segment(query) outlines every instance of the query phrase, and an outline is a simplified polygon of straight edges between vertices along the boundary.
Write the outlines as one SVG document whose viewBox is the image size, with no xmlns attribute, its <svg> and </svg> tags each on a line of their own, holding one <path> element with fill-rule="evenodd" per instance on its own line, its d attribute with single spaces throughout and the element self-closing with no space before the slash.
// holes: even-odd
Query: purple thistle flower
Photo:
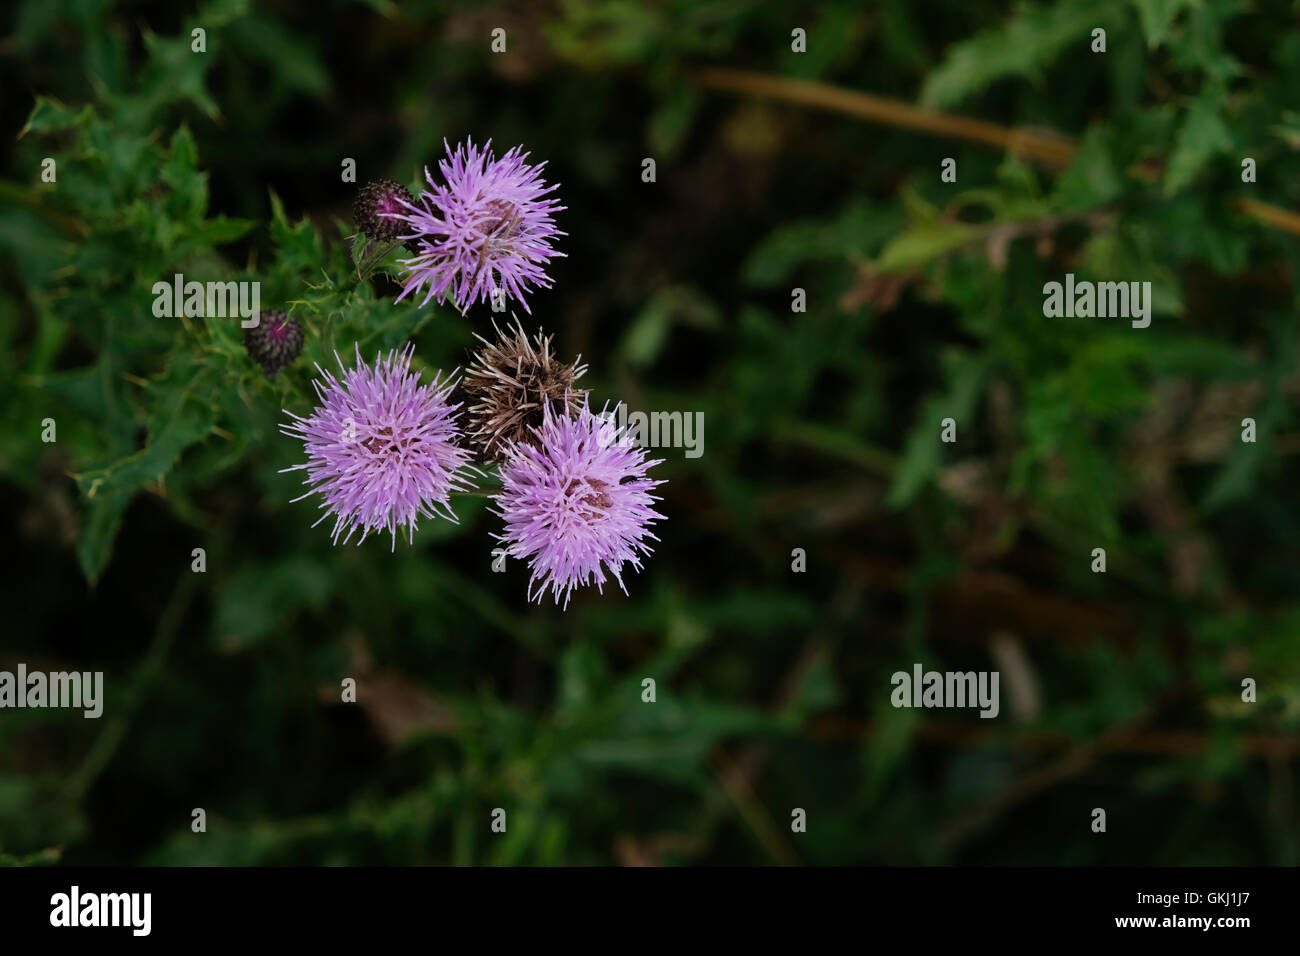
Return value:
<svg viewBox="0 0 1300 956">
<path fill-rule="evenodd" d="M 457 521 L 449 506 L 450 493 L 473 487 L 462 473 L 471 455 L 455 443 L 459 433 L 454 413 L 460 406 L 447 403 L 454 382 L 421 384 L 419 374 L 409 369 L 413 346 L 404 349 L 377 356 L 374 367 L 363 363 L 357 346 L 355 367 L 346 370 L 337 354 L 342 380 L 316 366 L 323 379 L 314 382 L 320 404 L 307 418 L 288 412 L 292 422 L 280 427 L 283 434 L 302 439 L 309 460 L 282 471 L 305 470 L 310 490 L 294 502 L 319 493 L 325 513 L 317 523 L 332 515 L 335 519 L 333 541 L 346 543 L 360 526 L 363 540 L 373 531 L 389 529 L 395 547 L 397 526 L 405 526 L 411 541 L 418 517 L 439 515 Z"/>
<path fill-rule="evenodd" d="M 505 519 L 505 532 L 495 536 L 513 557 L 528 560 L 531 573 L 527 598 L 539 600 L 549 587 L 558 605 L 562 593 L 566 609 L 573 589 L 594 582 L 602 593 L 607 570 L 626 594 L 621 572 L 625 561 L 640 571 L 640 555 L 651 554 L 645 539 L 659 540 L 647 530 L 651 522 L 663 519 L 651 506 L 658 498 L 649 492 L 663 482 L 646 478 L 647 470 L 662 460 L 647 461 L 645 449 L 631 443 L 623 430 L 612 421 L 591 412 L 584 402 L 575 417 L 558 414 L 547 404 L 542 425 L 536 429 L 537 445 L 511 441 L 506 462 L 501 469 L 502 491 L 495 499 L 495 512 Z"/>
<path fill-rule="evenodd" d="M 251 357 L 259 364 L 268 378 L 273 378 L 300 354 L 304 340 L 304 330 L 300 323 L 293 319 L 283 310 L 275 309 L 260 313 L 258 324 L 244 331 L 244 344 Z"/>
<path fill-rule="evenodd" d="M 444 139 L 448 157 L 438 162 L 445 185 L 436 184 L 425 166 L 425 175 L 430 187 L 413 203 L 404 203 L 406 213 L 389 214 L 401 219 L 409 231 L 402 238 L 415 243 L 416 255 L 401 262 L 406 271 L 398 300 L 427 287 L 421 307 L 435 296 L 441 304 L 449 294 L 463 313 L 472 303 L 487 301 L 495 290 L 514 299 L 530 312 L 523 295 L 533 287 L 550 288 L 551 281 L 544 269 L 551 258 L 564 255 L 552 249 L 552 239 L 565 234 L 555 229 L 552 214 L 564 208 L 554 199 L 542 198 L 557 187 L 547 185 L 539 178 L 545 163 L 534 166 L 524 163 L 528 155 L 516 146 L 498 160 L 490 150 L 491 141 L 481 149 L 468 140 L 453 151 Z"/>
</svg>

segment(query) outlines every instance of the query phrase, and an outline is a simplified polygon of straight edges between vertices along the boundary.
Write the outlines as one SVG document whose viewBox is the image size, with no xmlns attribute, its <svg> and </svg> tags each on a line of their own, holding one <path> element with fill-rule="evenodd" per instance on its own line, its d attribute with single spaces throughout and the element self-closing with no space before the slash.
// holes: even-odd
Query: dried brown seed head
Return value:
<svg viewBox="0 0 1300 956">
<path fill-rule="evenodd" d="M 504 332 L 494 324 L 495 342 L 476 336 L 484 345 L 474 356 L 462 379 L 462 387 L 468 399 L 468 436 L 487 459 L 504 460 L 506 442 L 536 443 L 534 429 L 542 424 L 545 406 L 549 404 L 553 411 L 575 416 L 587 392 L 574 386 L 587 369 L 578 359 L 572 365 L 559 362 L 551 352 L 551 336 L 544 336 L 540 329 L 531 342 L 516 318 Z"/>
</svg>

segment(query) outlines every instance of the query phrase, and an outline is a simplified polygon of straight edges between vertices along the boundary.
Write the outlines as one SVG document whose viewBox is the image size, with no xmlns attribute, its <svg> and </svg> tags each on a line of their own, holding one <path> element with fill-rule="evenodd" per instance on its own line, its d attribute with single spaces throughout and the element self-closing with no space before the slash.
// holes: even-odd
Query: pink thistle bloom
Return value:
<svg viewBox="0 0 1300 956">
<path fill-rule="evenodd" d="M 402 221 L 408 231 L 402 237 L 417 254 L 400 262 L 405 270 L 403 288 L 396 301 L 425 289 L 421 307 L 435 296 L 440 305 L 449 294 L 463 314 L 473 303 L 489 300 L 494 291 L 518 301 L 529 312 L 524 295 L 534 287 L 549 288 L 552 282 L 544 270 L 551 258 L 564 255 L 553 249 L 552 240 L 565 234 L 555 229 L 552 214 L 563 209 L 555 199 L 543 198 L 557 187 L 547 185 L 539 178 L 545 162 L 534 166 L 524 163 L 528 155 L 516 146 L 498 160 L 490 150 L 491 141 L 482 150 L 468 140 L 453 151 L 444 139 L 447 157 L 438 163 L 445 185 L 436 183 L 426 167 L 425 176 L 430 186 L 412 203 L 398 200 L 407 211 L 383 214 Z"/>
<path fill-rule="evenodd" d="M 658 498 L 649 492 L 664 482 L 647 478 L 646 471 L 661 460 L 647 461 L 645 449 L 631 443 L 624 431 L 606 417 L 592 413 L 584 403 L 573 418 L 545 406 L 543 423 L 535 429 L 537 443 L 509 442 L 506 461 L 501 469 L 502 491 L 495 499 L 495 512 L 505 519 L 505 532 L 496 536 L 511 557 L 528 560 L 531 573 L 527 599 L 539 601 L 549 587 L 558 605 L 562 593 L 566 609 L 573 589 L 594 582 L 601 591 L 609 573 L 625 593 L 621 570 L 625 562 L 640 571 L 640 556 L 652 553 L 646 539 L 658 540 L 647 527 L 663 517 L 651 507 Z"/>
<path fill-rule="evenodd" d="M 293 501 L 320 494 L 323 514 L 316 524 L 334 516 L 333 543 L 347 542 L 359 527 L 363 532 L 359 544 L 373 531 L 389 530 L 395 547 L 397 527 L 404 526 L 410 541 L 420 516 L 457 520 L 449 505 L 449 494 L 472 487 L 464 473 L 471 454 L 456 444 L 460 432 L 454 414 L 460 406 L 447 403 L 454 381 L 421 384 L 419 374 L 409 369 L 413 346 L 377 357 L 373 367 L 363 363 L 357 347 L 355 367 L 346 370 L 336 352 L 342 380 L 316 366 L 322 378 L 314 382 L 320 404 L 305 418 L 287 411 L 292 421 L 280 428 L 283 433 L 302 440 L 309 460 L 282 471 L 305 470 L 308 492 Z"/>
</svg>

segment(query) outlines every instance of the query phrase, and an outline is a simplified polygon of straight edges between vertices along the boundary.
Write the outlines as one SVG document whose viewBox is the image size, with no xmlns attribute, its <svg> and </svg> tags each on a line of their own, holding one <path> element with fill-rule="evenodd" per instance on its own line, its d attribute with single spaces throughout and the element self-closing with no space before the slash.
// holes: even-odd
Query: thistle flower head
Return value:
<svg viewBox="0 0 1300 956">
<path fill-rule="evenodd" d="M 453 382 L 421 384 L 419 373 L 410 371 L 411 345 L 378 357 L 373 366 L 363 363 L 358 346 L 355 365 L 347 370 L 336 354 L 342 379 L 317 367 L 321 377 L 314 383 L 320 404 L 305 418 L 289 412 L 290 422 L 280 428 L 284 434 L 302 439 L 308 460 L 284 471 L 305 470 L 308 492 L 294 501 L 319 493 L 324 518 L 334 517 L 333 541 L 346 543 L 359 527 L 362 541 L 373 531 L 389 530 L 395 548 L 397 527 L 405 527 L 408 539 L 412 539 L 418 518 L 440 515 L 454 522 L 456 518 L 449 505 L 449 494 L 471 487 L 466 473 L 470 454 L 457 445 L 456 408 L 447 401 Z"/>
<path fill-rule="evenodd" d="M 354 223 L 359 232 L 379 241 L 390 241 L 396 238 L 404 231 L 405 225 L 400 217 L 406 214 L 408 205 L 413 199 L 411 192 L 404 186 L 392 180 L 381 179 L 368 184 L 359 192 L 354 204 L 353 213 Z"/>
<path fill-rule="evenodd" d="M 556 230 L 552 215 L 563 208 L 556 199 L 544 198 L 557 187 L 546 185 L 540 177 L 545 163 L 529 166 L 519 146 L 496 160 L 488 144 L 480 149 L 469 140 L 453 149 L 444 141 L 448 156 L 438 163 L 444 183 L 436 183 L 425 167 L 429 189 L 422 192 L 415 203 L 403 203 L 404 238 L 415 243 L 416 255 L 404 261 L 403 289 L 396 300 L 425 289 L 421 307 L 434 297 L 441 303 L 449 294 L 464 313 L 471 304 L 488 300 L 496 290 L 528 307 L 523 295 L 534 287 L 549 288 L 551 281 L 544 269 L 551 258 L 564 254 L 555 251 L 551 242 L 563 233 Z"/>
<path fill-rule="evenodd" d="M 512 557 L 527 560 L 531 573 L 527 597 L 539 600 L 548 588 L 558 604 L 563 593 L 565 608 L 574 589 L 594 582 L 601 591 L 609 573 L 626 593 L 621 574 L 625 563 L 640 571 L 640 556 L 650 554 L 648 540 L 658 540 L 647 528 L 662 517 L 651 506 L 658 498 L 649 492 L 664 482 L 647 478 L 647 470 L 660 461 L 647 461 L 645 449 L 630 443 L 623 430 L 605 416 L 592 413 L 585 402 L 574 417 L 556 414 L 544 405 L 542 425 L 536 429 L 537 444 L 512 443 L 501 471 L 502 491 L 495 499 L 495 512 L 505 519 L 505 531 L 496 536 Z"/>
<path fill-rule="evenodd" d="M 251 357 L 260 365 L 267 376 L 273 378 L 300 354 L 304 340 L 304 331 L 300 323 L 293 319 L 282 309 L 261 311 L 257 325 L 244 330 L 244 344 Z"/>
<path fill-rule="evenodd" d="M 543 410 L 548 407 L 569 417 L 576 415 L 586 393 L 573 385 L 588 370 L 578 359 L 573 365 L 560 362 L 551 354 L 551 336 L 545 336 L 539 331 L 531 342 L 516 319 L 514 326 L 503 332 L 494 324 L 495 342 L 476 335 L 483 346 L 475 355 L 463 378 L 462 387 L 470 400 L 468 431 L 471 442 L 479 446 L 486 458 L 504 459 L 508 443 L 537 443 L 536 429 L 544 423 Z"/>
</svg>

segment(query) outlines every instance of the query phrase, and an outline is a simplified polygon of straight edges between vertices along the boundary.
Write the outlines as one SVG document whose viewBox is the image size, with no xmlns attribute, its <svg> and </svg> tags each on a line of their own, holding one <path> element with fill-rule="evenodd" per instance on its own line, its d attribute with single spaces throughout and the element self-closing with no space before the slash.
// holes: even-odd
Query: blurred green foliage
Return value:
<svg viewBox="0 0 1300 956">
<path fill-rule="evenodd" d="M 0 665 L 106 671 L 105 717 L 30 710 L 0 713 L 0 861 L 28 863 L 1042 863 L 1300 863 L 1294 776 L 1300 751 L 1300 515 L 1293 497 L 1297 423 L 1296 235 L 1250 214 L 1242 199 L 1286 210 L 1300 202 L 1300 37 L 1291 3 L 1212 0 L 1005 3 L 829 0 L 805 9 L 737 0 L 460 5 L 437 2 L 167 4 L 22 0 L 3 26 L 6 142 L 0 184 L 0 506 L 13 537 Z M 527 148 L 561 184 L 565 258 L 528 322 L 554 332 L 561 357 L 583 354 L 596 400 L 705 414 L 704 457 L 666 450 L 663 541 L 628 593 L 581 594 L 567 612 L 525 604 L 523 568 L 491 572 L 492 517 L 477 497 L 457 501 L 460 524 L 427 522 L 411 547 L 334 548 L 286 468 L 301 454 L 276 423 L 308 406 L 313 363 L 358 344 L 369 352 L 412 340 L 426 369 L 461 366 L 487 314 L 393 303 L 391 276 L 355 282 L 342 162 L 419 187 L 422 166 L 464 135 Z M 709 86 L 696 71 L 712 65 L 828 84 L 1075 141 L 1062 168 L 963 140 Z M 259 280 L 264 308 L 287 307 L 309 330 L 306 353 L 286 375 L 268 382 L 245 354 L 233 320 L 156 319 L 151 287 L 180 271 L 188 280 Z M 1002 715 L 891 708 L 889 675 L 920 660 L 928 669 L 1001 670 Z M 1091 280 L 1151 281 L 1156 313 L 1148 330 L 1121 320 L 1044 318 L 1041 289 L 1069 272 Z M 345 676 L 359 678 L 359 704 L 338 703 Z M 488 831 L 492 808 L 508 809 L 508 834 Z M 1095 806 L 1109 812 L 1106 838 L 1088 830 Z M 957 444 L 939 443 L 940 419 L 958 421 Z M 792 808 L 808 810 L 808 833 L 790 833 Z M 1242 678 L 1258 680 L 1258 703 L 1241 703 Z M 208 832 L 189 831 L 193 807 L 206 808 Z M 493 28 L 507 30 L 507 53 L 489 52 Z M 1107 550 L 1107 574 L 1090 572 L 1095 547 Z M 644 156 L 657 158 L 657 182 L 640 179 Z M 206 574 L 189 570 L 194 547 L 206 549 Z M 1245 417 L 1258 422 L 1257 443 L 1239 440 Z M 807 53 L 790 50 L 794 27 L 807 30 Z M 957 183 L 939 179 L 945 157 L 957 160 Z M 793 548 L 807 550 L 807 573 L 791 571 Z M 793 288 L 807 290 L 807 312 L 791 312 Z M 1255 159 L 1259 181 L 1242 182 L 1242 158 Z M 642 703 L 643 678 L 657 681 L 657 703 Z"/>
</svg>

